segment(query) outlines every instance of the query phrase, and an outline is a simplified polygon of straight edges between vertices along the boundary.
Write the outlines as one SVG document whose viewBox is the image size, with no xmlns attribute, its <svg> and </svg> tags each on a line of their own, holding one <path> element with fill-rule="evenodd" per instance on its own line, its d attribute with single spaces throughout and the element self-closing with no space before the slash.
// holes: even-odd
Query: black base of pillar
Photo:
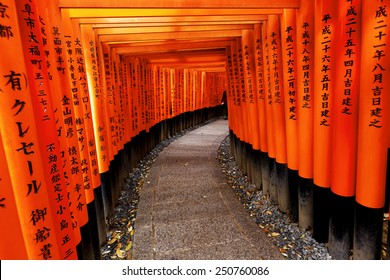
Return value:
<svg viewBox="0 0 390 280">
<path fill-rule="evenodd" d="M 329 234 L 329 204 L 330 188 L 323 188 L 318 186 L 314 184 L 313 193 L 313 238 L 320 243 L 324 243 L 328 242 Z"/>
<path fill-rule="evenodd" d="M 358 260 L 379 260 L 381 257 L 381 247 L 382 239 L 383 221 L 383 217 L 384 209 L 382 208 L 378 209 L 370 208 L 363 206 L 356 202 L 355 213 L 354 240 L 353 245 L 353 259 Z"/>
<path fill-rule="evenodd" d="M 251 161 L 252 153 L 252 148 L 250 144 L 248 143 L 244 143 L 245 149 L 244 160 L 245 164 L 244 166 L 247 176 L 249 182 L 252 182 L 251 177 L 252 179 L 252 159 Z"/>
<path fill-rule="evenodd" d="M 240 163 L 241 161 L 241 169 L 243 173 L 246 177 L 247 173 L 246 166 L 246 144 L 242 139 L 240 142 L 241 150 L 240 159 L 241 157 Z"/>
<path fill-rule="evenodd" d="M 385 203 L 385 207 L 387 207 L 384 209 L 385 213 L 389 213 L 390 199 L 390 149 L 388 149 L 387 158 L 388 159 L 387 162 L 386 185 Z M 388 254 L 390 254 L 389 252 Z"/>
<path fill-rule="evenodd" d="M 290 209 L 288 213 L 289 214 L 290 222 L 293 223 L 298 223 L 299 219 L 299 213 L 298 209 L 299 209 L 298 203 L 299 183 L 299 178 L 298 171 L 289 169 L 288 172 L 288 176 L 289 196 L 289 201 Z"/>
<path fill-rule="evenodd" d="M 257 150 L 254 150 L 253 157 L 253 172 L 252 170 L 253 176 L 253 182 L 256 186 L 257 191 L 262 189 L 262 181 L 261 156 L 261 152 Z"/>
<path fill-rule="evenodd" d="M 242 172 L 243 170 L 242 162 L 243 158 L 243 154 L 242 141 L 238 138 L 236 138 L 237 157 L 236 162 L 238 166 L 238 167 Z"/>
<path fill-rule="evenodd" d="M 235 142 L 235 136 L 233 131 L 231 129 L 229 132 L 230 148 L 230 152 L 233 158 L 236 160 L 236 154 L 235 149 L 236 151 Z"/>
<path fill-rule="evenodd" d="M 105 222 L 104 207 L 102 195 L 102 187 L 100 186 L 94 189 L 94 200 L 96 212 L 97 219 L 98 233 L 100 242 L 100 246 L 102 246 L 106 241 L 107 232 Z"/>
<path fill-rule="evenodd" d="M 329 233 L 329 238 L 328 247 L 329 253 L 333 259 L 340 260 L 346 260 L 350 259 L 352 253 L 353 237 L 354 220 L 355 206 L 355 201 L 354 197 L 343 197 L 338 195 L 331 192 L 330 195 L 330 210 Z"/>
<path fill-rule="evenodd" d="M 262 185 L 263 193 L 266 195 L 270 193 L 270 183 L 269 181 L 270 177 L 270 173 L 269 166 L 270 166 L 268 154 L 264 152 L 260 152 L 261 161 L 262 179 Z"/>
<path fill-rule="evenodd" d="M 387 221 L 388 223 L 387 239 L 387 248 L 386 246 L 387 251 L 385 252 L 387 252 L 386 257 L 387 260 L 390 260 L 390 236 L 389 223 L 390 225 L 389 221 Z"/>
<path fill-rule="evenodd" d="M 114 208 L 113 202 L 111 185 L 111 181 L 110 176 L 111 178 L 111 173 L 112 172 L 108 171 L 100 174 L 101 187 L 102 195 L 102 199 L 104 211 L 104 217 L 106 221 L 109 221 L 113 214 Z"/>
<path fill-rule="evenodd" d="M 115 155 L 113 160 L 110 163 L 110 174 L 111 172 L 110 181 L 111 191 L 113 203 L 114 207 L 115 207 L 118 201 L 119 197 L 119 193 L 120 193 L 119 189 L 118 176 L 119 172 L 118 171 L 118 155 L 119 154 Z"/>
<path fill-rule="evenodd" d="M 311 231 L 313 227 L 313 180 L 300 177 L 299 178 L 299 226 L 302 230 Z"/>
<path fill-rule="evenodd" d="M 269 179 L 270 185 L 269 183 L 270 198 L 272 203 L 277 204 L 278 202 L 278 198 L 277 179 L 277 173 L 276 160 L 272 158 L 270 158 L 269 163 L 269 175 L 270 173 Z"/>
<path fill-rule="evenodd" d="M 94 260 L 93 246 L 92 243 L 90 229 L 89 222 L 86 223 L 86 224 L 81 227 L 80 226 L 81 239 L 80 243 L 76 246 L 76 248 L 79 260 Z"/>
<path fill-rule="evenodd" d="M 96 206 L 95 201 L 90 202 L 92 203 L 87 204 L 88 216 L 88 221 L 90 229 L 90 233 L 92 246 L 93 255 L 93 259 L 98 260 L 102 259 L 101 258 L 101 254 L 100 245 L 99 232 L 97 214 L 97 209 L 94 207 Z"/>
<path fill-rule="evenodd" d="M 288 174 L 288 169 L 286 164 L 284 164 L 276 163 L 276 174 L 277 188 L 278 206 L 279 210 L 283 213 L 287 213 L 290 207 L 289 204 L 289 195 Z"/>
</svg>

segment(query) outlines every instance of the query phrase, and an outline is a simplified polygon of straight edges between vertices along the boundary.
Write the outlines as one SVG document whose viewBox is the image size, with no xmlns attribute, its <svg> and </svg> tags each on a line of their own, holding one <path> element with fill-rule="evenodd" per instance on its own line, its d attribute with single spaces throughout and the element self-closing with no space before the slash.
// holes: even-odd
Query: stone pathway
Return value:
<svg viewBox="0 0 390 280">
<path fill-rule="evenodd" d="M 283 259 L 276 246 L 272 244 L 270 239 L 261 231 L 227 183 L 217 160 L 217 150 L 222 141 L 228 134 L 228 126 L 226 120 L 218 120 L 190 132 L 172 143 L 160 153 L 153 164 L 144 182 L 141 193 L 135 227 L 133 254 L 133 259 L 185 260 L 190 259 Z"/>
</svg>

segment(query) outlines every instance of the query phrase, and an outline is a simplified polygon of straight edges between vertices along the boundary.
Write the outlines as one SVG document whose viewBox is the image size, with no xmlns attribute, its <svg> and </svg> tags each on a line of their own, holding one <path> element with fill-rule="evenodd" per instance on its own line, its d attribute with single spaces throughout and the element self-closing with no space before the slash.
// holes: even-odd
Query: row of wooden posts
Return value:
<svg viewBox="0 0 390 280">
<path fill-rule="evenodd" d="M 150 64 L 137 57 L 119 55 L 108 46 L 99 43 L 91 30 L 73 24 L 65 12 L 61 15 L 56 1 L 21 0 L 6 0 L 0 2 L 0 136 L 0 220 L 3 226 L 0 235 L 0 259 L 100 259 L 100 247 L 106 240 L 106 232 L 121 190 L 127 177 L 138 161 L 158 143 L 186 128 L 196 125 L 216 116 L 225 84 L 224 75 L 191 69 L 178 69 Z"/>
<path fill-rule="evenodd" d="M 279 207 L 282 212 L 288 212 L 292 222 L 299 222 L 300 228 L 312 231 L 315 238 L 320 242 L 328 243 L 330 255 L 337 259 L 381 259 L 383 218 L 389 209 L 389 201 L 386 197 L 386 179 L 389 175 L 388 159 L 389 139 L 390 74 L 388 34 L 390 29 L 388 16 L 389 1 L 318 1 L 302 1 L 299 10 L 284 10 L 282 16 L 270 15 L 267 22 L 244 32 L 241 38 L 227 50 L 227 67 L 229 118 L 233 154 L 240 165 L 248 174 Z"/>
<path fill-rule="evenodd" d="M 3 0 L 0 4 L 0 142 L 0 221 L 7 226 L 1 233 L 0 258 L 43 259 L 99 258 L 99 246 L 105 239 L 105 220 L 109 220 L 124 178 L 137 161 L 158 142 L 181 129 L 197 124 L 215 115 L 224 89 L 227 93 L 232 152 L 242 169 L 278 204 L 281 211 L 289 213 L 292 221 L 298 221 L 301 228 L 311 230 L 318 241 L 327 242 L 331 256 L 338 259 L 353 259 L 380 259 L 383 218 L 389 207 L 386 191 L 388 172 L 388 151 L 390 142 L 389 91 L 388 16 L 389 0 L 325 0 L 301 1 L 299 9 L 285 9 L 282 14 L 268 15 L 267 19 L 244 29 L 227 40 L 225 73 L 205 71 L 185 67 L 177 68 L 149 63 L 144 57 L 131 56 L 128 50 L 122 53 L 94 33 L 91 25 L 82 25 L 72 20 L 67 9 L 60 10 L 56 1 L 20 0 Z"/>
</svg>

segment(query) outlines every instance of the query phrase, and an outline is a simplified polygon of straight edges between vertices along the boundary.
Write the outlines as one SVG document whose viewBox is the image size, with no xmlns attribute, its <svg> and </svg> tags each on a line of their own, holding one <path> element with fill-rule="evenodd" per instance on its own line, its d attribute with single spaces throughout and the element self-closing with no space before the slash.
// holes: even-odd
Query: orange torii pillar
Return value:
<svg viewBox="0 0 390 280">
<path fill-rule="evenodd" d="M 97 51 L 94 34 L 91 26 L 81 25 L 82 43 L 84 54 L 84 59 L 89 90 L 92 115 L 93 129 L 95 139 L 96 151 L 99 175 L 101 183 L 100 186 L 94 189 L 95 205 L 98 224 L 97 223 L 98 229 L 100 244 L 104 243 L 106 239 L 105 217 L 107 217 L 109 213 L 103 213 L 108 209 L 104 205 L 103 193 L 106 187 L 105 182 L 105 175 L 109 170 L 107 131 L 105 116 L 105 107 L 103 101 L 103 95 L 100 88 Z"/>
<path fill-rule="evenodd" d="M 108 50 L 110 57 L 112 89 L 112 97 L 114 109 L 115 122 L 111 122 L 111 127 L 114 131 L 115 140 L 112 142 L 115 147 L 115 152 L 110 162 L 111 178 L 111 185 L 113 201 L 113 204 L 116 205 L 119 199 L 121 189 L 122 185 L 121 174 L 121 158 L 124 144 L 123 141 L 123 119 L 121 107 L 121 100 L 122 102 L 120 87 L 120 64 L 119 57 L 116 52 L 114 48 L 109 47 Z"/>
<path fill-rule="evenodd" d="M 47 6 L 43 5 L 37 1 L 29 1 L 22 3 L 17 3 L 19 16 L 20 30 L 20 34 L 24 47 L 24 53 L 26 61 L 30 61 L 31 65 L 27 70 L 31 93 L 39 93 L 31 95 L 36 120 L 41 120 L 42 123 L 36 123 L 40 131 L 45 131 L 44 135 L 39 134 L 38 139 L 40 143 L 45 170 L 51 170 L 45 175 L 49 178 L 47 187 L 49 191 L 49 198 L 53 204 L 57 205 L 59 212 L 71 217 L 74 228 L 67 228 L 72 231 L 66 237 L 62 231 L 58 235 L 60 238 L 58 242 L 60 245 L 66 239 L 76 241 L 76 244 L 80 245 L 78 228 L 83 222 L 89 220 L 86 216 L 87 212 L 83 195 L 77 200 L 77 194 L 68 187 L 68 191 L 64 188 L 77 180 L 68 179 L 70 169 L 65 159 L 62 166 L 58 160 L 63 156 L 62 152 L 66 149 L 66 140 L 60 143 L 56 126 L 57 122 L 62 123 L 61 112 L 61 108 L 55 105 L 54 99 L 58 98 L 61 85 L 58 74 L 55 68 L 51 66 L 55 64 L 55 59 L 52 33 L 46 32 L 49 28 L 49 24 Z M 73 214 L 77 207 L 78 204 L 81 213 L 82 211 L 82 220 L 76 219 Z M 26 21 L 26 13 L 28 14 L 27 21 L 33 20 L 36 23 L 32 25 L 27 24 L 27 28 L 20 20 Z M 55 217 L 59 224 L 63 222 L 63 217 L 56 215 Z M 68 195 L 70 190 L 74 195 Z M 46 68 L 41 66 L 46 63 Z M 30 51 L 34 47 L 34 52 Z M 29 52 L 26 51 L 28 47 Z"/>
<path fill-rule="evenodd" d="M 276 156 L 275 159 L 275 171 L 273 176 L 271 168 L 271 196 L 276 203 L 277 200 L 279 209 L 283 212 L 287 212 L 289 208 L 288 174 L 287 161 L 286 129 L 285 110 L 284 88 L 283 81 L 283 71 L 281 46 L 280 15 L 268 15 L 267 30 L 269 53 L 271 83 L 272 105 L 274 132 L 273 137 L 274 139 Z"/>
<path fill-rule="evenodd" d="M 260 149 L 259 158 L 261 166 L 261 182 L 262 188 L 264 193 L 267 193 L 269 189 L 269 166 L 267 152 L 268 152 L 267 135 L 266 105 L 266 98 L 264 74 L 265 69 L 264 66 L 264 51 L 262 31 L 262 25 L 259 23 L 254 25 L 254 31 L 253 42 L 255 50 L 254 58 L 255 62 L 256 75 L 255 79 L 257 91 L 257 97 L 259 125 L 259 135 Z"/>
<path fill-rule="evenodd" d="M 60 152 L 62 156 L 64 171 L 64 175 L 67 180 L 67 187 L 70 194 L 70 198 L 73 202 L 69 205 L 74 222 L 85 232 L 88 232 L 84 230 L 96 220 L 90 219 L 87 207 L 92 205 L 87 200 L 87 191 L 88 193 L 88 199 L 94 198 L 92 189 L 91 176 L 85 180 L 83 169 L 88 168 L 85 162 L 79 159 L 80 149 L 78 142 L 79 134 L 77 131 L 75 121 L 75 105 L 70 101 L 72 97 L 71 91 L 70 72 L 70 68 L 65 58 L 65 42 L 68 42 L 63 35 L 62 21 L 56 1 L 53 1 L 48 5 L 42 2 L 38 2 L 39 14 L 44 30 L 49 30 L 52 32 L 45 32 L 47 45 L 46 43 L 45 53 L 49 63 L 48 72 L 50 76 L 51 97 L 53 102 L 53 107 L 56 119 L 57 132 L 60 143 Z M 78 257 L 82 259 L 92 253 L 89 234 L 80 234 L 79 230 L 74 232 L 79 239 L 78 246 Z M 99 258 L 101 252 L 98 252 L 99 244 L 96 244 L 95 248 Z M 82 188 L 83 184 L 86 187 Z"/>
<path fill-rule="evenodd" d="M 303 1 L 300 7 L 297 11 L 297 51 L 298 55 L 297 64 L 297 88 L 298 122 L 298 170 L 299 180 L 298 207 L 299 227 L 304 230 L 311 230 L 313 225 L 313 110 L 314 88 L 314 1 Z"/>
<path fill-rule="evenodd" d="M 235 102 L 235 96 L 233 79 L 233 75 L 232 56 L 231 48 L 230 46 L 226 48 L 226 76 L 227 80 L 226 85 L 227 83 L 226 90 L 226 98 L 227 114 L 230 114 L 231 118 L 230 117 L 228 121 L 229 125 L 229 133 L 231 141 L 232 139 L 232 131 L 234 131 L 234 121 L 232 118 L 234 115 L 233 109 L 234 110 L 233 104 L 234 105 L 233 99 Z"/>
<path fill-rule="evenodd" d="M 314 158 L 313 169 L 314 175 L 313 202 L 313 237 L 320 242 L 327 242 L 329 230 L 329 202 L 331 174 L 331 146 L 334 109 L 332 105 L 335 93 L 335 71 L 338 66 L 336 63 L 336 54 L 338 50 L 338 39 L 336 35 L 339 27 L 337 24 L 338 12 L 337 0 L 328 1 L 322 0 L 317 0 L 315 4 L 315 40 L 314 87 L 315 91 L 313 100 L 314 104 L 314 114 L 313 118 L 314 124 Z"/>
<path fill-rule="evenodd" d="M 237 59 L 237 47 L 235 42 L 231 44 L 232 62 L 233 73 L 232 84 L 234 94 L 233 97 L 233 101 L 235 116 L 235 120 L 237 120 L 237 125 L 233 126 L 234 140 L 233 144 L 230 146 L 234 149 L 231 154 L 235 155 L 235 159 L 240 167 L 240 160 L 238 147 L 239 143 L 239 139 L 243 137 L 242 135 L 243 131 L 242 121 L 241 102 L 239 86 Z"/>
<path fill-rule="evenodd" d="M 56 126 L 51 101 L 47 100 L 47 105 L 37 103 L 38 94 L 45 94 L 40 97 L 49 96 L 47 73 L 38 61 L 46 63 L 44 59 L 40 61 L 39 52 L 42 48 L 40 37 L 42 30 L 37 30 L 31 24 L 39 17 L 35 5 L 30 1 L 22 2 L 6 1 L 4 15 L 0 20 L 1 26 L 6 26 L 8 31 L 0 40 L 0 44 L 2 51 L 1 61 L 2 69 L 0 127 L 2 141 L 1 146 L 1 155 L 3 162 L 1 172 L 2 180 L 8 181 L 8 186 L 2 190 L 0 199 L 1 208 L 6 208 L 10 217 L 1 216 L 3 224 L 15 226 L 16 236 L 20 240 L 3 240 L 10 242 L 20 242 L 19 246 L 24 246 L 20 252 L 6 253 L 9 248 L 4 248 L 5 243 L 1 243 L 4 258 L 37 259 L 73 259 L 77 258 L 71 218 L 69 210 L 63 213 L 59 212 L 61 206 L 68 204 L 63 173 L 60 167 L 51 169 L 54 167 L 47 156 L 57 156 L 51 150 L 59 147 L 58 140 L 52 133 L 45 135 L 39 132 Z M 36 60 L 22 52 L 30 50 L 23 47 L 29 39 L 33 38 L 30 47 L 35 50 L 34 54 L 38 56 Z M 52 172 L 56 172 L 59 178 L 57 185 L 58 189 L 54 189 L 51 177 Z M 64 201 L 55 201 L 56 191 Z M 53 145 L 45 146 L 49 141 L 53 141 Z M 61 227 L 66 224 L 66 229 L 62 232 Z M 6 219 L 14 219 L 8 223 Z"/>
<path fill-rule="evenodd" d="M 73 25 L 74 42 L 73 46 L 75 59 L 80 82 L 79 89 L 79 101 L 82 108 L 82 115 L 76 112 L 76 119 L 84 123 L 84 132 L 80 130 L 83 128 L 76 124 L 79 140 L 85 138 L 79 151 L 84 155 L 82 159 L 82 171 L 84 184 L 86 184 L 87 189 L 91 194 L 87 196 L 87 205 L 92 244 L 93 248 L 94 258 L 99 260 L 101 257 L 100 246 L 106 238 L 103 201 L 101 194 L 101 183 L 99 169 L 99 163 L 97 150 L 98 148 L 94 130 L 94 122 L 96 116 L 92 114 L 94 103 L 92 103 L 95 97 L 96 87 L 88 86 L 93 75 L 97 78 L 98 76 L 97 69 L 93 70 L 85 64 L 95 57 L 95 52 L 89 40 L 86 42 L 84 41 L 88 38 L 82 37 L 80 28 L 76 21 Z M 92 33 L 89 38 L 93 38 L 94 34 Z M 73 100 L 77 94 L 73 93 Z M 89 48 L 84 48 L 87 43 Z M 85 155 L 83 149 L 88 153 Z"/>
<path fill-rule="evenodd" d="M 10 259 L 15 260 L 23 260 L 28 258 L 25 241 L 24 241 L 21 221 L 19 217 L 16 201 L 14 194 L 6 157 L 3 144 L 3 141 L 0 132 L 0 190 L 1 188 L 0 197 L 0 222 L 7 225 L 6 229 L 3 229 L 1 233 L 0 246 L 0 260 L 6 260 Z"/>
<path fill-rule="evenodd" d="M 297 49 L 296 45 L 297 41 L 296 16 L 296 11 L 291 9 L 284 9 L 281 20 L 281 27 L 283 62 L 284 93 L 285 103 L 286 140 L 287 148 L 288 183 L 289 189 L 289 210 L 290 220 L 293 222 L 298 222 L 298 136 L 298 122 L 297 83 L 297 69 L 296 65 L 297 59 Z"/>
<path fill-rule="evenodd" d="M 77 157 L 73 154 L 72 159 L 73 165 L 77 162 L 81 164 L 80 169 L 76 169 L 76 166 L 72 166 L 72 174 L 82 173 L 82 185 L 85 192 L 85 207 L 88 213 L 88 221 L 80 228 L 82 236 L 82 245 L 80 249 L 80 259 L 100 259 L 100 253 L 97 247 L 100 242 L 93 242 L 98 235 L 96 225 L 97 227 L 96 216 L 94 206 L 94 187 L 101 183 L 98 177 L 98 172 L 93 172 L 97 168 L 95 140 L 92 129 L 92 119 L 89 101 L 89 93 L 85 71 L 84 56 L 81 43 L 81 37 L 76 27 L 70 18 L 66 11 L 62 11 L 62 19 L 64 31 L 63 31 L 65 43 L 64 48 L 66 66 L 69 70 L 71 87 L 67 102 L 73 105 L 74 119 L 69 120 L 75 122 L 77 143 L 79 150 Z"/>
<path fill-rule="evenodd" d="M 227 47 L 227 68 L 226 66 L 227 74 L 227 90 L 226 88 L 227 96 L 227 108 L 229 116 L 228 120 L 229 124 L 229 131 L 231 146 L 231 152 L 234 158 L 237 160 L 236 146 L 237 132 L 238 128 L 237 127 L 240 119 L 237 113 L 236 91 L 235 80 L 233 57 L 235 54 L 233 50 L 235 48 L 232 46 Z"/>
<path fill-rule="evenodd" d="M 264 80 L 264 85 L 266 125 L 266 139 L 268 151 L 267 157 L 262 158 L 262 164 L 267 166 L 262 170 L 265 178 L 266 176 L 265 182 L 263 186 L 264 193 L 271 195 L 271 185 L 272 177 L 275 177 L 275 159 L 276 155 L 275 148 L 275 143 L 273 135 L 274 133 L 274 125 L 273 120 L 274 120 L 272 107 L 273 101 L 271 89 L 271 78 L 270 67 L 271 69 L 268 32 L 268 24 L 264 23 L 262 25 L 262 38 L 263 58 Z"/>
<path fill-rule="evenodd" d="M 249 133 L 248 122 L 247 99 L 247 95 L 245 89 L 244 63 L 242 44 L 241 39 L 237 39 L 236 44 L 237 69 L 237 76 L 238 96 L 237 101 L 240 105 L 240 118 L 242 121 L 240 125 L 242 133 L 238 142 L 239 157 L 238 164 L 241 170 L 250 177 L 249 170 L 249 161 L 246 161 L 247 154 L 249 142 Z"/>
<path fill-rule="evenodd" d="M 99 115 L 93 118 L 94 124 L 94 134 L 98 133 L 99 135 L 96 142 L 101 186 L 101 193 L 105 220 L 110 220 L 114 209 L 112 194 L 111 177 L 111 171 L 109 167 L 111 159 L 113 156 L 113 148 L 111 140 L 111 132 L 109 124 L 111 120 L 110 116 L 112 101 L 109 96 L 111 89 L 109 60 L 109 56 L 107 52 L 104 52 L 103 47 L 96 38 L 96 34 L 93 43 L 96 48 L 96 52 L 95 56 L 100 60 L 95 62 L 97 62 L 98 69 L 92 72 L 94 79 L 88 83 L 92 83 L 92 87 L 99 86 L 99 88 L 95 88 L 95 95 L 91 97 L 92 107 L 92 115 L 97 114 L 96 111 L 98 111 Z M 91 60 L 92 65 L 86 62 L 86 67 L 92 67 L 93 70 L 95 63 Z M 86 56 L 94 54 L 90 51 L 86 53 Z M 97 72 L 98 81 L 95 80 L 95 71 Z M 102 242 L 105 239 L 101 239 Z"/>
<path fill-rule="evenodd" d="M 389 93 L 390 68 L 389 43 L 387 35 L 390 31 L 388 16 L 390 1 L 374 0 L 376 1 L 362 1 L 362 10 L 361 59 L 359 107 L 358 127 L 356 191 L 355 224 L 354 230 L 353 259 L 379 259 L 381 254 L 381 245 L 385 197 L 386 177 L 390 128 L 390 117 L 389 112 L 390 106 Z"/>
<path fill-rule="evenodd" d="M 259 190 L 261 187 L 261 169 L 260 156 L 257 151 L 260 151 L 260 135 L 259 128 L 257 86 L 255 78 L 255 64 L 253 46 L 254 46 L 253 39 L 253 30 L 243 30 L 241 40 L 243 48 L 243 58 L 244 68 L 245 88 L 247 99 L 248 123 L 250 133 L 249 146 L 248 146 L 246 159 L 248 163 L 249 161 L 248 177 L 257 187 Z"/>
<path fill-rule="evenodd" d="M 340 47 L 335 57 L 336 65 L 335 86 L 332 115 L 333 119 L 333 125 L 331 171 L 330 221 L 329 228 L 329 242 L 328 246 L 330 255 L 335 259 L 349 259 L 352 247 L 353 235 L 354 202 L 356 179 L 357 142 L 359 90 L 360 55 L 361 13 L 361 0 L 352 1 L 344 0 L 338 2 L 338 9 L 340 17 L 337 27 L 337 32 L 340 42 Z"/>
<path fill-rule="evenodd" d="M 233 60 L 234 74 L 236 91 L 236 95 L 237 115 L 240 122 L 238 126 L 238 130 L 235 133 L 237 137 L 235 142 L 237 158 L 236 158 L 238 166 L 242 170 L 244 170 L 244 165 L 242 156 L 244 148 L 243 148 L 246 137 L 247 132 L 246 127 L 247 121 L 244 103 L 243 102 L 243 90 L 242 88 L 244 81 L 241 76 L 240 61 L 239 53 L 240 47 L 240 43 L 241 42 L 237 41 L 232 44 Z M 245 98 L 245 91 L 244 96 Z"/>
<path fill-rule="evenodd" d="M 75 106 L 71 101 L 72 97 L 71 82 L 71 69 L 65 56 L 66 43 L 70 41 L 64 37 L 64 31 L 61 18 L 58 7 L 58 3 L 52 0 L 48 6 L 42 2 L 39 3 L 40 10 L 46 10 L 47 15 L 40 14 L 42 18 L 47 17 L 48 21 L 46 22 L 45 29 L 53 31 L 45 33 L 48 35 L 46 52 L 47 56 L 50 61 L 49 73 L 51 77 L 50 84 L 51 88 L 57 127 L 57 131 L 61 146 L 61 151 L 65 175 L 66 175 L 68 183 L 68 188 L 71 194 L 70 198 L 75 202 L 70 204 L 71 212 L 76 219 L 75 222 L 82 226 L 84 231 L 87 226 L 84 224 L 93 222 L 89 217 L 87 207 L 83 207 L 86 202 L 86 191 L 88 191 L 89 198 L 93 197 L 92 187 L 89 180 L 84 179 L 83 171 L 86 167 L 86 163 L 79 159 L 80 151 L 79 142 L 79 134 L 76 129 Z M 82 238 L 77 230 L 77 237 L 81 239 L 81 243 L 78 246 L 79 258 L 83 259 L 87 255 L 92 253 L 90 242 L 90 238 Z M 82 186 L 86 183 L 85 192 Z M 98 244 L 95 249 L 99 247 Z"/>
</svg>

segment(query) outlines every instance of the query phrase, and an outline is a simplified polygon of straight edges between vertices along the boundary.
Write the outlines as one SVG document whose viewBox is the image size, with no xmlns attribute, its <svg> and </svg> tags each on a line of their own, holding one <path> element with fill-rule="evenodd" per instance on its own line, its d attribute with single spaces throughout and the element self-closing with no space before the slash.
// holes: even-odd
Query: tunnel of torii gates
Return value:
<svg viewBox="0 0 390 280">
<path fill-rule="evenodd" d="M 303 229 L 311 231 L 316 240 L 328 244 L 330 255 L 338 259 L 380 259 L 384 215 L 389 209 L 386 179 L 388 168 L 390 91 L 389 0 L 214 0 L 150 0 L 146 1 L 130 0 L 0 0 L 0 218 L 1 224 L 0 259 L 100 259 L 100 246 L 106 242 L 107 226 L 129 171 L 158 143 L 183 130 L 221 115 L 221 95 L 226 89 L 232 155 L 251 180 Z"/>
</svg>

